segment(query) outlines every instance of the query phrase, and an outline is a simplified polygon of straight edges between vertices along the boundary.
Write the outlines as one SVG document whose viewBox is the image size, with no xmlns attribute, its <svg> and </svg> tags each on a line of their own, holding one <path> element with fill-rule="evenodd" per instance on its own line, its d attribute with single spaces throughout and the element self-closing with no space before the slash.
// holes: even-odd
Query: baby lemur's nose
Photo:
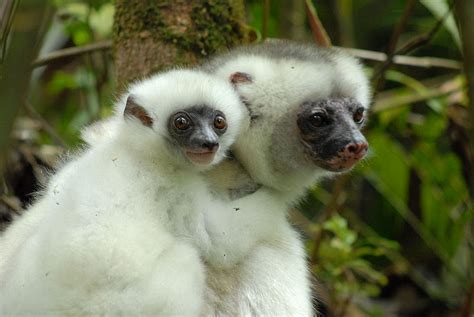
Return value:
<svg viewBox="0 0 474 317">
<path fill-rule="evenodd" d="M 210 151 L 214 151 L 212 152 L 216 151 L 219 145 L 219 143 L 217 142 L 205 142 L 202 144 L 202 148 L 205 148 L 209 150 Z"/>
</svg>

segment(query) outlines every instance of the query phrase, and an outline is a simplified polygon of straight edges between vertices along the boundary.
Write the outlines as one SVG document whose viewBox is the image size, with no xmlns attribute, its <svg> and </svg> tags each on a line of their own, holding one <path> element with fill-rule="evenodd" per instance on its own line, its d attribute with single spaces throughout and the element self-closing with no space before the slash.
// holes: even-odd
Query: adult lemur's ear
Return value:
<svg viewBox="0 0 474 317">
<path fill-rule="evenodd" d="M 135 117 L 139 120 L 140 120 L 143 125 L 151 128 L 153 123 L 153 119 L 149 116 L 148 112 L 142 106 L 138 105 L 134 99 L 134 95 L 129 95 L 126 102 L 126 106 L 124 112 L 124 117 L 126 118 L 131 116 Z"/>
<path fill-rule="evenodd" d="M 234 88 L 238 88 L 238 85 L 242 84 L 251 83 L 253 82 L 253 79 L 251 75 L 247 73 L 243 72 L 234 72 L 229 76 L 229 80 L 234 87 Z M 250 105 L 247 99 L 243 96 L 239 94 L 240 99 L 249 111 L 251 121 L 254 121 L 254 118 L 260 117 L 257 115 L 250 109 Z M 238 89 L 236 89 L 237 91 L 238 93 Z"/>
<path fill-rule="evenodd" d="M 232 84 L 235 85 L 243 83 L 251 83 L 253 80 L 250 74 L 249 74 L 242 72 L 235 72 L 230 75 L 229 79 Z"/>
</svg>

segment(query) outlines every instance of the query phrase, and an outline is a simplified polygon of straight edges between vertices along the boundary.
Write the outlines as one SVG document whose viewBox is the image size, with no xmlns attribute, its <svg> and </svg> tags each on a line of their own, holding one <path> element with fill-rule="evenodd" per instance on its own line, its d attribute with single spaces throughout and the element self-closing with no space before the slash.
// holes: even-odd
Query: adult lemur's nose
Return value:
<svg viewBox="0 0 474 317">
<path fill-rule="evenodd" d="M 342 152 L 344 154 L 352 155 L 357 159 L 363 157 L 366 153 L 368 149 L 368 143 L 366 142 L 352 142 L 354 143 L 349 143 L 344 149 Z"/>
</svg>

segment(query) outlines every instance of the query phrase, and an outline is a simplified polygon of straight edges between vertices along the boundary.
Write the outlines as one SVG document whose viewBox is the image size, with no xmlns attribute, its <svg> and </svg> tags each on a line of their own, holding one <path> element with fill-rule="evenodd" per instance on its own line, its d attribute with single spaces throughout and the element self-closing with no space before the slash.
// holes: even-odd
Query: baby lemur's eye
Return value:
<svg viewBox="0 0 474 317">
<path fill-rule="evenodd" d="M 316 113 L 314 113 L 309 119 L 310 124 L 314 126 L 315 127 L 320 127 L 325 124 L 326 119 L 324 113 L 320 112 Z"/>
<path fill-rule="evenodd" d="M 219 130 L 222 130 L 226 128 L 227 126 L 227 124 L 225 118 L 221 115 L 217 115 L 214 120 L 214 127 Z"/>
<path fill-rule="evenodd" d="M 360 124 L 364 121 L 364 115 L 365 109 L 361 107 L 357 109 L 353 116 L 353 119 L 355 123 Z"/>
<path fill-rule="evenodd" d="M 190 121 L 186 116 L 182 115 L 179 116 L 174 119 L 174 125 L 177 129 L 182 130 L 187 130 L 190 126 Z"/>
</svg>

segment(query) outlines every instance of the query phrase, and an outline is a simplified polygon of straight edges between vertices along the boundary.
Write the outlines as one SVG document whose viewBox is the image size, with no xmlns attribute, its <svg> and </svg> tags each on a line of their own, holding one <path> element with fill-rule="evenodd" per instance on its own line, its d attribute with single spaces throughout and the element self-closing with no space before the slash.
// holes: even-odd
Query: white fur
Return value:
<svg viewBox="0 0 474 317">
<path fill-rule="evenodd" d="M 204 67 L 224 79 L 236 72 L 245 72 L 251 76 L 252 83 L 237 83 L 236 88 L 243 100 L 249 103 L 260 118 L 241 133 L 233 149 L 236 158 L 244 168 L 240 168 L 236 160 L 222 163 L 209 173 L 209 183 L 213 183 L 217 175 L 232 175 L 246 170 L 254 182 L 261 183 L 264 187 L 249 197 L 256 197 L 260 192 L 268 201 L 277 202 L 272 204 L 263 204 L 257 199 L 253 200 L 255 210 L 262 214 L 259 224 L 252 230 L 265 230 L 265 225 L 278 223 L 278 228 L 264 239 L 255 241 L 248 253 L 233 270 L 221 270 L 208 267 L 207 315 L 250 316 L 313 316 L 310 275 L 307 269 L 304 248 L 297 234 L 285 218 L 288 205 L 303 195 L 307 187 L 313 184 L 320 178 L 329 174 L 306 159 L 298 137 L 296 122 L 296 112 L 301 102 L 337 97 L 352 97 L 368 109 L 370 96 L 368 82 L 356 60 L 338 51 L 297 45 L 287 42 L 269 45 L 278 50 L 288 50 L 290 54 L 281 57 L 269 54 L 265 51 L 266 47 L 244 49 L 218 59 Z M 227 183 L 220 181 L 221 197 L 228 196 L 223 189 L 236 188 L 231 180 Z M 294 51 L 299 56 L 292 59 Z M 301 54 L 312 58 L 300 58 Z M 214 188 L 214 192 L 219 192 L 219 188 Z"/>
<path fill-rule="evenodd" d="M 246 54 L 239 55 L 220 65 L 214 70 L 215 74 L 223 78 L 228 78 L 234 72 L 244 72 L 249 74 L 253 79 L 252 83 L 242 83 L 237 85 L 237 90 L 243 99 L 256 106 L 257 112 L 262 114 L 263 119 L 256 122 L 256 126 L 243 131 L 232 150 L 240 162 L 252 177 L 258 182 L 277 189 L 288 195 L 288 201 L 292 201 L 303 194 L 305 189 L 314 183 L 316 179 L 328 173 L 316 167 L 310 162 L 295 161 L 292 169 L 280 171 L 275 162 L 274 155 L 280 161 L 287 163 L 295 160 L 296 156 L 303 157 L 302 147 L 296 148 L 290 141 L 298 145 L 297 139 L 296 114 L 299 105 L 305 101 L 319 100 L 337 96 L 344 97 L 352 97 L 368 109 L 370 96 L 368 81 L 360 66 L 355 59 L 335 49 L 332 56 L 334 60 L 331 64 L 322 59 L 304 60 L 288 58 L 270 58 L 265 56 Z M 293 139 L 286 136 L 295 135 Z M 288 117 L 292 124 L 288 124 Z"/>
<path fill-rule="evenodd" d="M 251 75 L 253 82 L 237 84 L 236 89 L 244 100 L 258 106 L 259 120 L 241 133 L 234 148 L 237 160 L 226 160 L 214 169 L 207 172 L 207 179 L 216 195 L 235 210 L 210 208 L 206 213 L 207 231 L 211 240 L 207 250 L 202 244 L 198 247 L 206 262 L 207 272 L 207 287 L 205 308 L 201 316 L 313 316 L 310 275 L 307 268 L 304 247 L 298 235 L 288 222 L 286 216 L 289 205 L 303 195 L 306 188 L 322 177 L 330 174 L 305 159 L 297 137 L 296 114 L 298 105 L 305 101 L 323 99 L 331 97 L 352 97 L 368 109 L 370 96 L 367 79 L 356 60 L 338 51 L 303 47 L 283 42 L 278 48 L 288 45 L 290 50 L 303 51 L 313 58 L 304 60 L 287 56 L 281 58 L 255 52 L 252 48 L 219 60 L 207 69 L 227 80 L 233 72 L 245 72 Z M 229 190 L 252 188 L 256 182 L 262 184 L 263 188 L 241 199 L 231 201 Z M 113 131 L 112 127 L 105 127 L 106 131 Z M 327 54 L 331 60 L 327 62 Z M 216 202 L 208 202 L 210 206 Z"/>
<path fill-rule="evenodd" d="M 311 279 L 307 268 L 304 247 L 298 235 L 288 222 L 286 216 L 289 205 L 303 195 L 306 188 L 322 177 L 330 174 L 305 159 L 297 137 L 296 118 L 297 107 L 304 101 L 337 97 L 352 97 L 368 109 L 370 96 L 366 77 L 356 60 L 336 50 L 329 52 L 331 63 L 311 51 L 320 49 L 311 48 L 309 53 L 315 57 L 307 61 L 292 57 L 279 58 L 256 54 L 250 49 L 242 54 L 230 57 L 223 62 L 218 61 L 216 66 L 210 67 L 213 72 L 226 80 L 233 72 L 245 72 L 251 75 L 253 82 L 238 84 L 236 88 L 242 98 L 248 102 L 257 105 L 261 119 L 241 133 L 234 148 L 237 161 L 227 160 L 207 173 L 208 182 L 219 199 L 228 201 L 227 205 L 233 208 L 209 209 L 205 215 L 210 242 L 207 250 L 202 243 L 198 247 L 206 262 L 207 272 L 206 303 L 201 316 L 310 316 L 314 314 L 311 292 Z M 262 184 L 263 188 L 241 199 L 230 201 L 229 189 L 245 188 L 256 182 Z M 209 207 L 216 202 L 209 201 Z"/>
<path fill-rule="evenodd" d="M 181 108 L 205 104 L 216 108 L 226 115 L 228 130 L 220 139 L 220 147 L 214 163 L 223 157 L 226 149 L 233 141 L 243 118 L 243 109 L 232 87 L 226 82 L 196 71 L 177 70 L 156 76 L 132 86 L 129 91 L 136 102 L 146 109 L 154 121 L 151 129 L 134 118 L 123 119 L 122 114 L 125 104 L 125 98 L 118 103 L 113 132 L 66 164 L 51 180 L 42 197 L 26 212 L 26 216 L 11 226 L 0 240 L 0 315 L 158 315 L 197 316 L 202 310 L 205 281 L 205 269 L 194 244 L 209 246 L 209 241 L 203 212 L 209 205 L 209 193 L 198 172 L 199 168 L 191 164 L 167 142 L 167 118 Z"/>
<path fill-rule="evenodd" d="M 329 54 L 334 60 L 330 64 L 316 53 L 311 61 L 288 57 L 281 58 L 252 53 L 252 48 L 247 53 L 230 57 L 211 69 L 227 81 L 230 74 L 237 71 L 250 73 L 254 83 L 238 85 L 237 90 L 245 100 L 258 105 L 262 118 L 241 134 L 234 149 L 238 161 L 228 160 L 207 174 L 208 181 L 213 187 L 213 192 L 220 198 L 211 199 L 200 178 L 185 184 L 189 190 L 199 192 L 195 200 L 181 201 L 182 206 L 170 205 L 168 214 L 181 215 L 179 210 L 201 204 L 207 208 L 204 214 L 194 213 L 198 220 L 189 221 L 187 217 L 175 217 L 173 232 L 179 232 L 189 239 L 180 242 L 187 247 L 192 245 L 187 255 L 190 263 L 194 263 L 195 258 L 189 259 L 197 250 L 204 260 L 206 271 L 205 301 L 201 315 L 236 316 L 307 316 L 313 315 L 310 275 L 307 270 L 304 249 L 298 235 L 286 220 L 288 206 L 304 193 L 305 188 L 327 173 L 304 159 L 298 144 L 295 122 L 296 107 L 305 100 L 320 99 L 336 96 L 353 97 L 367 107 L 369 96 L 367 81 L 356 61 L 335 51 Z M 86 253 L 85 259 L 69 265 L 80 270 L 90 263 L 98 281 L 109 278 L 116 283 L 109 287 L 110 292 L 101 294 L 94 304 L 102 303 L 102 307 L 114 307 L 118 301 L 125 301 L 125 305 L 145 311 L 150 292 L 136 292 L 142 285 L 125 289 L 117 272 L 122 272 L 123 279 L 130 275 L 138 280 L 144 276 L 137 262 L 147 261 L 149 255 L 156 251 L 151 247 L 147 249 L 149 241 L 136 241 L 147 251 L 130 253 L 121 250 L 130 244 L 127 240 L 139 233 L 128 234 L 128 227 L 121 230 L 114 245 L 117 251 L 104 267 L 88 258 L 94 255 Z M 106 146 L 118 134 L 117 122 L 113 119 L 85 132 L 84 137 L 98 148 Z M 258 182 L 264 186 L 254 193 L 237 200 L 230 200 L 228 190 L 243 188 Z M 162 222 L 129 217 L 138 222 L 132 227 L 144 232 L 151 231 Z M 120 172 L 103 182 L 98 188 L 115 188 Z M 140 175 L 155 175 L 145 166 L 139 163 L 134 172 Z M 169 261 L 186 261 L 182 253 L 170 254 Z M 83 275 L 72 281 L 69 287 L 91 280 Z M 190 284 L 171 282 L 172 274 L 166 271 L 167 282 L 176 287 Z M 186 287 L 197 299 L 201 293 L 199 287 Z M 188 297 L 182 295 L 182 306 L 189 306 Z M 137 189 L 137 199 L 148 197 Z M 116 200 L 113 190 L 108 193 L 111 202 Z M 200 275 L 197 269 L 184 276 Z M 155 190 L 163 196 L 162 190 L 151 187 L 146 192 Z M 69 251 L 81 251 L 81 243 Z M 190 178 L 187 171 L 179 175 Z M 124 262 L 132 263 L 126 267 L 119 264 Z M 16 244 L 22 244 L 22 239 L 16 238 Z M 180 184 L 178 176 L 172 183 Z M 56 224 L 48 228 L 54 232 Z M 69 222 L 74 227 L 77 220 Z M 135 178 L 126 174 L 125 178 Z M 59 244 L 65 239 L 57 239 Z M 93 232 L 84 234 L 94 236 Z M 176 271 L 182 268 L 178 264 Z M 39 302 L 45 302 L 40 296 Z"/>
</svg>

